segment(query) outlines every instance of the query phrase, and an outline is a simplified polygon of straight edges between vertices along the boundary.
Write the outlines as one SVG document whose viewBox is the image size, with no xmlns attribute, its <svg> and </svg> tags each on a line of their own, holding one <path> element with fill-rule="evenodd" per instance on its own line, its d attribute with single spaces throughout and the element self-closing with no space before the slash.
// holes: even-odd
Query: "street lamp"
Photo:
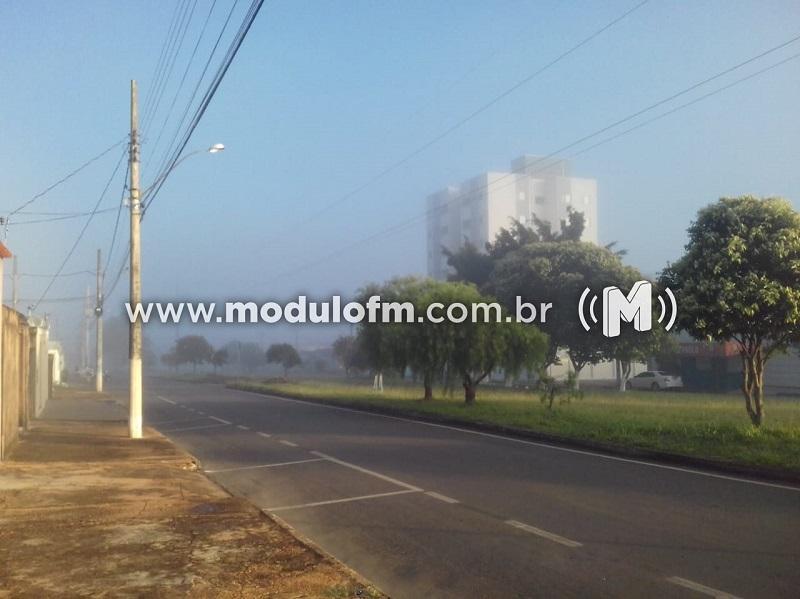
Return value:
<svg viewBox="0 0 800 599">
<path fill-rule="evenodd" d="M 147 198 L 151 191 L 159 186 L 176 167 L 191 156 L 206 152 L 214 154 L 223 151 L 225 146 L 218 142 L 207 149 L 190 152 L 175 162 L 164 172 L 145 190 L 139 194 L 139 156 L 137 92 L 136 81 L 131 81 L 131 125 L 130 174 L 130 285 L 130 306 L 135 307 L 141 303 L 141 249 L 140 226 L 143 215 L 149 205 L 149 200 L 144 205 L 143 211 L 141 198 Z M 142 438 L 142 320 L 137 318 L 130 324 L 130 342 L 129 434 L 132 439 Z"/>
<path fill-rule="evenodd" d="M 174 170 L 187 159 L 198 154 L 205 153 L 215 154 L 224 151 L 225 145 L 221 143 L 216 143 L 206 149 L 200 149 L 190 152 L 182 157 L 177 161 L 166 171 L 157 177 L 155 181 L 151 185 L 141 192 L 143 196 L 146 196 L 170 174 Z"/>
</svg>

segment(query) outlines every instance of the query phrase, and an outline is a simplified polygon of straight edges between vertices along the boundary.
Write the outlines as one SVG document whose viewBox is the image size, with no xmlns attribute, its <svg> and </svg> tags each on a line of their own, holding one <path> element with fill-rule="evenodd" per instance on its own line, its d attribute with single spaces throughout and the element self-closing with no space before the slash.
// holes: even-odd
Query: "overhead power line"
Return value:
<svg viewBox="0 0 800 599">
<path fill-rule="evenodd" d="M 83 275 L 95 275 L 94 271 L 88 270 L 82 270 L 73 272 L 54 274 L 25 273 L 18 273 L 15 275 L 19 277 L 38 278 L 52 278 L 57 276 L 61 278 L 78 276 Z M 4 273 L 6 277 L 14 277 L 13 273 L 8 272 Z"/>
<path fill-rule="evenodd" d="M 39 199 L 89 166 L 103 157 L 117 147 L 125 142 L 126 138 L 121 139 L 84 163 L 80 166 L 29 199 L 8 213 L 6 218 L 9 219 L 35 202 Z"/>
<path fill-rule="evenodd" d="M 48 284 L 36 303 L 32 306 L 34 312 L 45 298 L 74 253 L 80 243 L 95 215 L 119 169 L 121 164 L 127 153 L 127 147 L 121 154 L 117 162 L 113 171 L 94 206 L 93 211 L 88 217 L 72 246 L 62 261 L 60 266 L 50 280 Z"/>
<path fill-rule="evenodd" d="M 196 111 L 180 143 L 157 178 L 158 182 L 148 197 L 142 213 L 143 218 L 165 182 L 170 171 L 176 164 L 208 107 L 236 56 L 265 0 L 253 0 L 250 8 L 245 16 L 241 25 Z"/>
<path fill-rule="evenodd" d="M 120 266 L 117 271 L 113 281 L 107 291 L 104 290 L 103 297 L 108 298 L 112 295 L 118 284 L 121 279 L 122 275 L 128 268 L 128 261 L 130 254 L 130 247 L 128 246 L 127 250 L 121 261 Z M 105 282 L 105 276 L 104 279 Z"/>
<path fill-rule="evenodd" d="M 175 2 L 172 16 L 170 19 L 170 24 L 163 42 L 155 68 L 150 80 L 152 82 L 146 95 L 143 107 L 143 114 L 148 110 L 150 105 L 154 99 L 155 95 L 154 91 L 158 81 L 160 80 L 162 67 L 166 54 L 168 46 L 170 46 L 174 28 L 181 8 L 186 0 L 182 0 L 181 3 Z"/>
<path fill-rule="evenodd" d="M 127 187 L 128 176 L 130 171 L 130 163 L 129 160 L 126 164 L 126 170 L 124 175 L 121 195 L 118 207 L 110 245 L 106 257 L 106 262 L 103 271 L 103 280 L 104 280 L 114 252 L 120 224 L 122 209 L 124 205 L 124 200 Z"/>
<path fill-rule="evenodd" d="M 486 102 L 470 113 L 463 117 L 404 156 L 389 165 L 362 183 L 338 198 L 326 204 L 289 229 L 293 230 L 310 222 L 350 199 L 371 185 L 410 161 L 437 143 L 444 139 L 524 86 L 626 18 L 649 2 L 649 0 L 643 0 L 638 3 L 575 44 Z"/>
<path fill-rule="evenodd" d="M 514 169 L 495 180 L 449 199 L 444 205 L 445 206 L 495 185 L 501 181 L 511 179 L 504 187 L 515 183 L 513 176 L 535 164 L 551 159 L 565 151 L 583 143 L 641 115 L 646 112 L 718 78 L 799 40 L 799 35 L 754 57 L 738 64 L 666 98 L 628 116 L 565 145 L 543 157 L 525 165 L 525 168 Z M 797 53 L 700 96 L 663 112 L 632 127 L 616 133 L 572 154 L 570 158 L 577 156 L 621 137 L 743 83 L 771 71 L 800 57 L 800 53 Z M 312 268 L 329 261 L 331 257 L 340 255 L 351 249 L 398 232 L 416 224 L 427 217 L 432 211 L 443 207 L 438 206 L 422 213 L 327 253 L 325 257 L 301 264 L 278 274 L 269 280 L 273 281 Z M 534 175 L 545 171 L 562 160 L 558 159 L 533 172 Z"/>
<path fill-rule="evenodd" d="M 140 130 L 144 132 L 148 130 L 152 118 L 156 114 L 168 80 L 184 39 L 185 35 L 185 27 L 189 24 L 186 18 L 188 14 L 190 21 L 193 14 L 196 0 L 189 13 L 189 0 L 181 0 L 181 14 L 171 37 L 170 42 L 163 61 L 160 76 L 154 84 L 149 105 L 146 103 L 142 118 Z"/>
<path fill-rule="evenodd" d="M 115 207 L 108 207 L 110 208 L 100 209 L 96 211 L 92 211 L 68 214 L 64 215 L 23 221 L 13 221 L 8 223 L 8 226 L 14 226 L 40 224 L 74 219 L 86 216 L 104 214 L 118 209 Z"/>
<path fill-rule="evenodd" d="M 27 303 L 29 304 L 36 301 L 36 306 L 31 308 L 35 310 L 38 305 L 42 303 L 65 303 L 70 302 L 83 301 L 86 299 L 85 296 L 73 296 L 71 297 L 65 297 L 42 299 L 37 300 L 31 299 L 19 299 L 18 301 L 22 303 Z"/>
<path fill-rule="evenodd" d="M 189 72 L 193 63 L 202 40 L 204 36 L 211 17 L 216 5 L 217 0 L 213 0 L 194 46 L 192 50 L 175 93 L 164 118 L 155 141 L 150 148 L 153 152 L 158 145 L 167 126 L 167 124 L 185 83 Z"/>
<path fill-rule="evenodd" d="M 164 172 L 163 168 L 170 154 L 170 150 L 174 148 L 190 110 L 194 102 L 211 63 L 238 4 L 239 0 L 234 0 L 223 23 L 222 27 L 208 56 L 201 73 L 189 98 L 177 126 L 175 128 L 173 135 L 163 152 L 157 163 L 162 166 L 157 170 L 158 176 Z"/>
</svg>

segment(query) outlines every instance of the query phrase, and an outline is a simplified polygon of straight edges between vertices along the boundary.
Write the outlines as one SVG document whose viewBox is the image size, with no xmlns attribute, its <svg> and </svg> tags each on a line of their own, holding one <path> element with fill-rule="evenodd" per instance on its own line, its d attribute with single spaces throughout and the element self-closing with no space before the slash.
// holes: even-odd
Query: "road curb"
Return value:
<svg viewBox="0 0 800 599">
<path fill-rule="evenodd" d="M 453 426 L 478 432 L 483 432 L 559 446 L 589 451 L 612 456 L 651 461 L 673 466 L 688 467 L 724 474 L 733 474 L 768 482 L 800 484 L 800 472 L 768 467 L 756 467 L 717 460 L 690 456 L 654 450 L 626 448 L 616 445 L 566 437 L 519 428 L 409 411 L 381 405 L 366 405 L 359 402 L 332 400 L 306 397 L 283 392 L 265 391 L 251 388 L 247 385 L 227 384 L 227 388 L 264 396 L 273 396 L 319 404 L 341 407 L 367 413 L 399 417 L 434 424 Z"/>
<path fill-rule="evenodd" d="M 327 561 L 348 574 L 370 594 L 364 597 L 371 597 L 377 595 L 384 597 L 388 597 L 380 588 L 364 576 L 322 548 L 316 543 L 278 516 L 261 508 L 246 497 L 228 488 L 225 484 L 211 476 L 205 471 L 201 460 L 180 446 L 167 436 L 151 426 L 146 426 L 144 430 L 150 435 L 161 438 L 169 443 L 186 459 L 192 464 L 193 470 L 231 497 L 237 498 L 247 503 L 260 513 L 261 517 L 270 520 L 315 553 L 322 559 Z"/>
</svg>

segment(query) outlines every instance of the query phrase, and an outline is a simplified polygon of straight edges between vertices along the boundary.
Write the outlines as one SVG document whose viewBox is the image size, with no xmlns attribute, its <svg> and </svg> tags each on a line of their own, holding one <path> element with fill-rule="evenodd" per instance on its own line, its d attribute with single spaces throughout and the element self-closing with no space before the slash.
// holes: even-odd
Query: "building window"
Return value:
<svg viewBox="0 0 800 599">
<path fill-rule="evenodd" d="M 538 204 L 542 205 L 545 204 L 546 200 L 544 196 L 535 196 L 535 203 Z"/>
<path fill-rule="evenodd" d="M 564 199 L 567 204 L 571 203 L 571 195 L 569 194 L 565 194 Z"/>
</svg>

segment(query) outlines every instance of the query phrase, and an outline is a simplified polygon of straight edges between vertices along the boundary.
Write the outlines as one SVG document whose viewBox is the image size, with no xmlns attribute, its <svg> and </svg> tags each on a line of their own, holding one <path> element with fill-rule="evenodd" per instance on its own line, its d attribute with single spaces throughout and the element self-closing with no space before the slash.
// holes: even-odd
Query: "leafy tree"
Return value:
<svg viewBox="0 0 800 599">
<path fill-rule="evenodd" d="M 190 335 L 179 338 L 176 342 L 174 351 L 179 364 L 186 363 L 192 363 L 194 373 L 199 365 L 210 361 L 213 353 L 213 348 L 203 336 L 195 335 Z"/>
<path fill-rule="evenodd" d="M 500 310 L 499 319 L 469 318 L 460 323 L 451 322 L 446 319 L 427 328 L 430 340 L 434 341 L 435 352 L 426 355 L 433 362 L 440 355 L 446 356 L 446 369 L 451 377 L 456 376 L 460 379 L 464 392 L 465 404 L 470 405 L 475 403 L 478 385 L 496 369 L 503 368 L 508 375 L 515 376 L 525 369 L 536 370 L 543 360 L 547 344 L 546 337 L 535 326 L 506 321 L 506 311 Z M 493 298 L 483 295 L 472 285 L 451 282 L 437 286 L 431 297 L 423 299 L 423 303 L 433 299 L 445 305 L 462 304 L 467 307 L 494 302 Z"/>
<path fill-rule="evenodd" d="M 659 369 L 673 373 L 679 372 L 681 367 L 680 359 L 679 346 L 675 337 L 671 335 L 661 334 L 659 341 L 658 346 L 652 356 L 656 360 Z"/>
<path fill-rule="evenodd" d="M 662 272 L 661 282 L 675 293 L 678 303 L 678 326 L 696 338 L 721 342 L 732 340 L 738 345 L 743 367 L 742 389 L 747 413 L 754 426 L 760 426 L 764 419 L 764 368 L 770 357 L 800 339 L 800 216 L 784 199 L 744 196 L 735 198 L 723 198 L 701 210 L 688 230 L 689 239 L 684 256 Z"/>
<path fill-rule="evenodd" d="M 374 371 L 376 379 L 376 386 L 384 371 L 395 370 L 402 373 L 407 365 L 407 344 L 403 332 L 403 322 L 378 322 L 370 323 L 365 320 L 360 324 L 357 339 L 359 349 L 362 353 L 369 367 Z M 362 289 L 358 295 L 358 301 L 365 305 L 371 296 L 379 296 L 382 302 L 397 302 L 398 305 L 408 301 L 417 293 L 417 280 L 412 277 L 394 279 L 383 285 L 371 284 Z"/>
<path fill-rule="evenodd" d="M 268 363 L 276 363 L 281 365 L 284 369 L 284 376 L 288 376 L 288 371 L 292 368 L 303 363 L 296 349 L 291 344 L 285 343 L 272 344 L 268 349 L 266 353 L 266 359 Z"/>
<path fill-rule="evenodd" d="M 618 256 L 608 249 L 585 242 L 533 242 L 511 252 L 498 262 L 487 287 L 509 311 L 515 310 L 517 298 L 534 303 L 544 301 L 551 302 L 554 306 L 546 313 L 546 321 L 540 325 L 550 340 L 546 361 L 548 365 L 556 362 L 559 349 L 565 349 L 577 375 L 586 366 L 611 357 L 619 340 L 608 340 L 598 331 L 585 331 L 576 315 L 579 298 L 586 287 L 598 290 L 611 285 L 627 287 L 643 277 L 639 272 L 623 264 Z"/>
<path fill-rule="evenodd" d="M 581 212 L 576 211 L 574 208 L 568 207 L 567 214 L 567 218 L 561 220 L 559 233 L 552 232 L 551 224 L 547 221 L 541 220 L 534 215 L 533 218 L 537 234 L 538 240 L 545 242 L 574 241 L 580 241 L 585 227 L 585 215 Z"/>
<path fill-rule="evenodd" d="M 260 344 L 253 342 L 242 343 L 238 346 L 239 354 L 239 359 L 241 367 L 247 374 L 251 375 L 261 367 L 263 366 L 265 354 Z"/>
<path fill-rule="evenodd" d="M 532 243 L 543 242 L 579 241 L 585 228 L 585 216 L 581 213 L 569 207 L 566 219 L 561 220 L 561 230 L 557 233 L 553 232 L 550 223 L 533 216 L 534 228 L 530 227 L 513 218 L 509 228 L 501 228 L 493 242 L 487 242 L 483 253 L 468 241 L 457 251 L 442 249 L 453 272 L 449 280 L 470 282 L 478 286 L 479 290 L 484 290 L 498 261 L 510 253 Z"/>
<path fill-rule="evenodd" d="M 220 348 L 213 353 L 210 360 L 213 366 L 215 371 L 219 368 L 221 368 L 228 363 L 229 359 L 229 355 L 228 350 L 224 348 Z"/>
<path fill-rule="evenodd" d="M 480 287 L 484 285 L 488 280 L 493 268 L 493 258 L 488 254 L 482 251 L 469 241 L 465 240 L 464 245 L 457 251 L 453 252 L 446 248 L 441 248 L 447 259 L 448 264 L 453 270 L 455 274 L 450 275 L 449 279 L 455 281 L 466 281 L 471 282 Z M 518 220 L 514 222 L 519 226 Z"/>
<path fill-rule="evenodd" d="M 176 371 L 180 363 L 179 364 L 178 358 L 173 347 L 173 349 L 163 354 L 160 359 L 163 364 L 168 367 Z"/>
<path fill-rule="evenodd" d="M 657 315 L 653 315 L 653 330 L 648 333 L 637 332 L 630 327 L 623 327 L 618 337 L 608 340 L 609 351 L 606 357 L 616 360 L 619 366 L 618 378 L 619 392 L 625 392 L 628 388 L 628 384 L 631 374 L 633 362 L 645 362 L 649 358 L 663 352 L 674 343 L 673 338 L 669 336 L 657 322 Z"/>
<path fill-rule="evenodd" d="M 346 336 L 341 336 L 335 340 L 332 348 L 333 354 L 336 360 L 345 371 L 348 377 L 354 371 L 364 370 L 368 367 L 366 358 L 356 337 L 348 335 Z"/>
<path fill-rule="evenodd" d="M 453 329 L 444 323 L 435 323 L 426 319 L 424 322 L 408 323 L 403 331 L 408 349 L 407 361 L 413 372 L 422 378 L 424 393 L 424 400 L 433 400 L 433 385 L 435 380 L 443 375 L 452 353 L 455 340 Z M 415 314 L 426 314 L 430 305 L 437 302 L 447 305 L 451 300 L 455 290 L 467 286 L 455 283 L 445 283 L 428 279 L 418 282 L 416 292 L 412 297 Z"/>
</svg>

